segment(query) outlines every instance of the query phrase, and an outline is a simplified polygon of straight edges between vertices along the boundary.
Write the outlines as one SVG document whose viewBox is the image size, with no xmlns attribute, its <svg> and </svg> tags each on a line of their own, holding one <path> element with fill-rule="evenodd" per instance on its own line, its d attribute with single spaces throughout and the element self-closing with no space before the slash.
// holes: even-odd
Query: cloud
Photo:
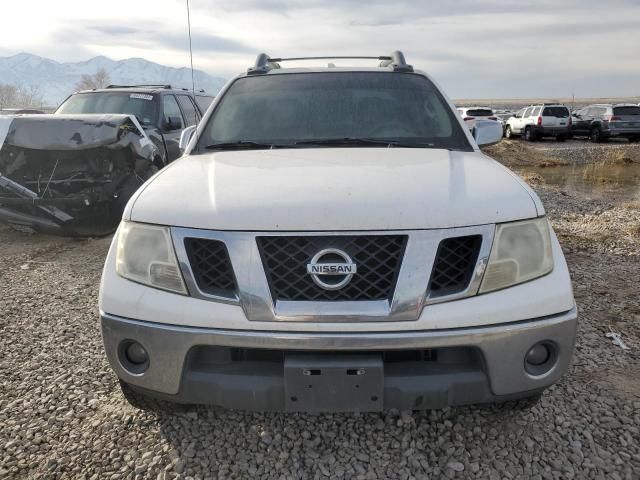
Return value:
<svg viewBox="0 0 640 480">
<path fill-rule="evenodd" d="M 187 30 L 180 32 L 167 31 L 161 24 L 145 24 L 144 28 L 124 25 L 91 23 L 87 22 L 81 26 L 69 25 L 64 31 L 66 36 L 69 30 L 75 30 L 74 36 L 87 39 L 94 44 L 104 43 L 111 44 L 115 41 L 140 46 L 156 46 L 179 50 L 183 50 L 188 47 L 188 37 Z M 240 41 L 212 34 L 199 32 L 192 32 L 192 48 L 205 52 L 228 52 L 232 53 L 243 52 L 253 52 L 254 49 Z"/>
<path fill-rule="evenodd" d="M 397 49 L 403 50 L 409 63 L 430 73 L 452 97 L 533 96 L 561 96 L 573 88 L 585 95 L 640 95 L 640 65 L 637 47 L 640 43 L 640 3 L 636 0 L 580 0 L 539 0 L 535 2 L 516 0 L 457 0 L 453 2 L 428 2 L 416 0 L 261 0 L 190 0 L 195 66 L 215 75 L 228 77 L 245 70 L 262 50 L 275 56 L 313 56 L 330 54 L 382 55 Z M 68 8 L 80 0 L 37 1 L 22 0 L 3 13 L 3 28 L 0 32 L 1 51 L 11 54 L 23 50 L 61 60 L 80 60 L 99 54 L 114 58 L 140 57 L 177 67 L 188 65 L 185 0 L 166 0 L 159 9 L 153 0 L 110 0 L 110 8 L 105 10 L 100 0 L 84 0 L 81 8 Z M 18 25 L 32 25 L 28 36 Z M 33 9 L 37 2 L 39 15 L 34 20 Z"/>
</svg>

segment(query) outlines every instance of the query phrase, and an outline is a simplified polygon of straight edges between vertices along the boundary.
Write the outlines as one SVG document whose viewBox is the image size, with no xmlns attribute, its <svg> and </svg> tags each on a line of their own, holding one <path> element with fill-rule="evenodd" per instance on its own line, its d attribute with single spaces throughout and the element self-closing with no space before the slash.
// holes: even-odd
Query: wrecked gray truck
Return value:
<svg viewBox="0 0 640 480">
<path fill-rule="evenodd" d="M 159 150 L 162 144 L 148 135 L 134 116 L 118 114 L 58 115 L 27 115 L 0 117 L 0 221 L 23 229 L 68 236 L 106 235 L 116 229 L 128 200 L 139 187 L 158 170 Z"/>
</svg>

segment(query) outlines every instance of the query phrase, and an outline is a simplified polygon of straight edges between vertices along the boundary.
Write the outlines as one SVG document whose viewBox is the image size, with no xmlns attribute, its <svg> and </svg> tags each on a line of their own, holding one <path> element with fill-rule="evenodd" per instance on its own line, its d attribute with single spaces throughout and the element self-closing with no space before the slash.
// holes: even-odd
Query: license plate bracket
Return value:
<svg viewBox="0 0 640 480">
<path fill-rule="evenodd" d="M 292 411 L 323 412 L 338 411 L 350 412 L 381 411 L 383 407 L 384 373 L 382 357 L 378 354 L 347 355 L 286 354 L 284 364 L 285 410 Z"/>
</svg>

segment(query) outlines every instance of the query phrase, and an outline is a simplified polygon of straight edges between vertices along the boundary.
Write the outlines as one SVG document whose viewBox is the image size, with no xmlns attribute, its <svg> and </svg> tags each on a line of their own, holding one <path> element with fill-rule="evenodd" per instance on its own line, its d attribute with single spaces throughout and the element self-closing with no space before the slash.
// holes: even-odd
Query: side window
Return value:
<svg viewBox="0 0 640 480">
<path fill-rule="evenodd" d="M 176 130 L 184 128 L 184 123 L 180 109 L 174 95 L 162 95 L 163 109 L 163 129 L 170 130 Z"/>
<path fill-rule="evenodd" d="M 197 124 L 197 113 L 190 97 L 186 95 L 178 95 L 177 98 L 185 118 L 186 126 L 191 126 Z"/>
<path fill-rule="evenodd" d="M 204 114 L 213 100 L 213 97 L 208 96 L 196 95 L 195 99 L 196 103 L 199 108 L 201 113 Z"/>
<path fill-rule="evenodd" d="M 532 113 L 533 116 L 538 116 L 540 115 L 541 107 L 535 107 Z"/>
<path fill-rule="evenodd" d="M 530 116 L 533 109 L 533 107 L 530 107 L 526 109 L 523 115 L 524 118 L 528 118 Z"/>
<path fill-rule="evenodd" d="M 525 110 L 523 109 L 522 109 L 518 111 L 515 116 L 517 118 L 522 118 Z"/>
</svg>

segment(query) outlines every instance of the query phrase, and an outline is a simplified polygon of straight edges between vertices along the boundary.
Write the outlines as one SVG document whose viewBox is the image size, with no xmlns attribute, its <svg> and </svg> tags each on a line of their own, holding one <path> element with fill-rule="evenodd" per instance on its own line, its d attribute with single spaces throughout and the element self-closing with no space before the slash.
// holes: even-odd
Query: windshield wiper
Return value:
<svg viewBox="0 0 640 480">
<path fill-rule="evenodd" d="M 295 145 L 374 145 L 390 147 L 423 148 L 432 148 L 436 145 L 429 143 L 421 143 L 405 142 L 397 140 L 387 139 L 381 139 L 357 137 L 347 137 L 343 138 L 310 139 L 295 142 Z"/>
<path fill-rule="evenodd" d="M 222 150 L 239 149 L 266 149 L 277 148 L 285 146 L 277 144 L 256 142 L 252 141 L 238 141 L 234 142 L 226 142 L 214 143 L 209 145 L 204 148 L 210 150 L 218 149 Z"/>
</svg>

